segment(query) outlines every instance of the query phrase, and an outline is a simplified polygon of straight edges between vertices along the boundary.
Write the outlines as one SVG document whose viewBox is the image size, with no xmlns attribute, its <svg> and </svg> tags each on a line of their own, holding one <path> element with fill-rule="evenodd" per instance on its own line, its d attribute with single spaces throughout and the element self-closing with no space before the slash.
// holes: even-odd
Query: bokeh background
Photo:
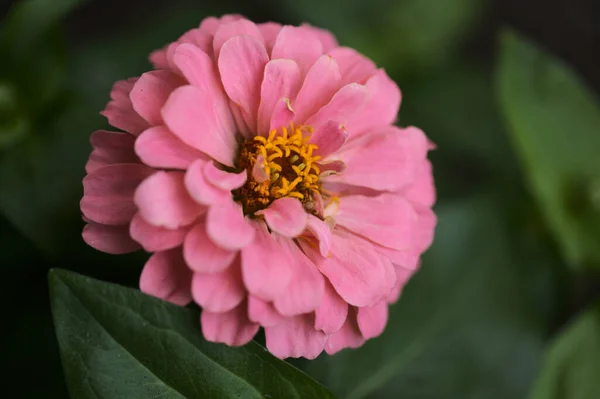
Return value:
<svg viewBox="0 0 600 399">
<path fill-rule="evenodd" d="M 423 260 L 422 268 L 405 289 L 401 301 L 392 308 L 386 332 L 360 349 L 310 361 L 292 362 L 342 398 L 479 399 L 600 399 L 600 108 L 595 100 L 600 87 L 600 3 L 596 0 L 211 0 L 27 0 L 0 2 L 0 301 L 2 305 L 2 391 L 17 398 L 68 398 L 52 323 L 47 285 L 47 270 L 58 267 L 129 286 L 135 286 L 146 255 L 108 256 L 86 246 L 80 237 L 82 223 L 79 206 L 90 132 L 109 126 L 98 113 L 108 100 L 110 88 L 116 80 L 136 76 L 149 69 L 148 54 L 198 24 L 203 17 L 236 11 L 257 22 L 272 21 L 295 24 L 306 21 L 331 30 L 343 45 L 353 46 L 371 58 L 398 82 L 404 95 L 398 123 L 420 126 L 438 146 L 431 154 L 439 194 L 437 238 Z"/>
</svg>

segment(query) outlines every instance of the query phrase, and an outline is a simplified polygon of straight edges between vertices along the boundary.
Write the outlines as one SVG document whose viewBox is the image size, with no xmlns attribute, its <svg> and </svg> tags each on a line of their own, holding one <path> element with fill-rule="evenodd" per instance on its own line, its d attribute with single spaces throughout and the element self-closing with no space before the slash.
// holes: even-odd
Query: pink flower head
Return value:
<svg viewBox="0 0 600 399">
<path fill-rule="evenodd" d="M 95 131 L 91 138 L 93 149 L 87 164 L 81 208 L 88 223 L 82 232 L 86 243 L 99 250 L 118 255 L 141 248 L 152 253 L 140 277 L 141 291 L 182 306 L 193 300 L 202 307 L 201 326 L 206 339 L 234 346 L 246 344 L 263 326 L 268 350 L 279 357 L 315 357 L 325 350 L 329 355 L 347 347 L 356 347 L 385 330 L 389 304 L 397 300 L 402 288 L 418 266 L 420 255 L 431 244 L 436 218 L 431 209 L 436 197 L 427 153 L 431 146 L 421 129 L 393 127 L 402 95 L 394 82 L 369 59 L 349 48 L 339 47 L 331 33 L 308 25 L 297 27 L 272 23 L 256 24 L 240 16 L 227 15 L 219 19 L 211 17 L 150 57 L 155 69 L 114 85 L 110 101 L 102 114 L 121 132 Z"/>
</svg>

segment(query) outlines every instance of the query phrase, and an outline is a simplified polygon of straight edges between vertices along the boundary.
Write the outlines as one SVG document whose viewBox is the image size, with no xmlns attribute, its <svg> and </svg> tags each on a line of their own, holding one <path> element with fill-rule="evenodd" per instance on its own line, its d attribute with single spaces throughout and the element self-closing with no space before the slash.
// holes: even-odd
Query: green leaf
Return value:
<svg viewBox="0 0 600 399">
<path fill-rule="evenodd" d="M 275 358 L 254 341 L 243 347 L 233 348 L 204 341 L 200 329 L 198 312 L 173 305 L 145 295 L 138 291 L 95 280 L 62 270 L 51 270 L 49 275 L 52 309 L 68 387 L 73 398 L 195 398 L 334 398 L 326 389 L 292 366 Z"/>
<path fill-rule="evenodd" d="M 535 377 L 542 352 L 543 333 L 547 319 L 539 313 L 537 299 L 530 295 L 527 273 L 536 270 L 535 281 L 544 281 L 547 287 L 553 286 L 531 256 L 524 265 L 518 254 L 514 254 L 512 236 L 515 230 L 509 229 L 498 201 L 493 196 L 461 201 L 438 208 L 439 223 L 434 244 L 426 256 L 420 270 L 405 288 L 399 302 L 391 307 L 388 325 L 382 336 L 371 340 L 358 350 L 345 350 L 331 357 L 321 357 L 307 366 L 307 371 L 331 389 L 338 397 L 350 399 L 387 397 L 431 399 L 521 399 L 528 391 L 531 380 Z M 555 290 L 543 294 L 545 301 L 556 296 Z"/>
<path fill-rule="evenodd" d="M 558 240 L 566 257 L 573 266 L 580 267 L 586 263 L 600 264 L 600 247 L 597 240 L 600 235 L 600 203 L 598 187 L 600 183 L 600 108 L 596 99 L 568 66 L 510 31 L 505 31 L 501 36 L 501 50 L 497 73 L 497 79 L 499 100 L 516 149 L 526 172 L 531 188 L 551 229 Z"/>
<path fill-rule="evenodd" d="M 600 369 L 600 303 L 581 315 L 560 335 L 556 339 L 549 349 L 546 355 L 544 365 L 531 396 L 531 399 L 597 399 L 600 392 L 600 381 L 597 374 Z"/>
</svg>

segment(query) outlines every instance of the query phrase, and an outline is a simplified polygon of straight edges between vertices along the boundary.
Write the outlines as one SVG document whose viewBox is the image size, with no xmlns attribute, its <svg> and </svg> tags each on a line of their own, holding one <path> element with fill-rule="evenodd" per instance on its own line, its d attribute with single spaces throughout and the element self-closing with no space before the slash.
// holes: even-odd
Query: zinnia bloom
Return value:
<svg viewBox="0 0 600 399">
<path fill-rule="evenodd" d="M 402 288 L 418 266 L 421 253 L 431 244 L 436 219 L 431 209 L 435 199 L 431 167 L 426 155 L 431 146 L 422 131 L 414 127 L 394 127 L 401 96 L 397 85 L 369 59 L 350 48 L 339 47 L 331 33 L 308 25 L 297 27 L 272 23 L 256 24 L 240 16 L 227 15 L 219 19 L 210 17 L 169 45 L 149 56 L 155 70 L 115 84 L 103 115 L 121 132 L 97 131 L 90 136 L 93 149 L 87 164 L 81 208 L 87 223 L 82 236 L 93 248 L 117 255 L 142 248 L 151 253 L 140 278 L 141 291 L 182 306 L 193 300 L 202 307 L 201 326 L 205 339 L 238 347 L 250 341 L 262 325 L 268 350 L 279 357 L 315 357 L 325 350 L 329 355 L 347 347 L 356 347 L 385 330 L 389 304 L 397 300 Z"/>
</svg>

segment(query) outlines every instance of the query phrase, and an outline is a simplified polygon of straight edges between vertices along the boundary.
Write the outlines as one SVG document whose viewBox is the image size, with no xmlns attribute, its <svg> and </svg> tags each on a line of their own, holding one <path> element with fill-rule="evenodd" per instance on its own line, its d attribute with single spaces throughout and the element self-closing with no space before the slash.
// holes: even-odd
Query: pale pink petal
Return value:
<svg viewBox="0 0 600 399">
<path fill-rule="evenodd" d="M 274 326 L 265 328 L 266 345 L 268 350 L 277 357 L 282 358 L 292 357 L 296 358 L 300 357 L 304 357 L 308 359 L 314 359 L 323 351 L 327 338 L 326 334 L 313 328 L 314 321 L 312 315 L 301 315 L 288 318 L 283 322 Z"/>
<path fill-rule="evenodd" d="M 284 26 L 279 33 L 271 54 L 271 59 L 285 59 L 294 60 L 300 68 L 300 72 L 304 75 L 323 53 L 323 46 L 318 35 L 310 28 L 304 27 Z"/>
<path fill-rule="evenodd" d="M 100 114 L 106 117 L 110 125 L 134 135 L 137 135 L 149 127 L 149 124 L 139 115 L 134 111 L 129 95 L 138 78 L 132 78 L 127 80 L 119 81 L 115 83 L 110 94 L 111 100 Z"/>
<path fill-rule="evenodd" d="M 295 98 L 299 89 L 301 81 L 300 70 L 297 64 L 291 60 L 278 59 L 270 61 L 265 65 L 264 76 L 261 87 L 261 95 L 260 104 L 258 110 L 258 135 L 268 136 L 273 112 L 278 102 L 285 98 L 291 99 Z"/>
<path fill-rule="evenodd" d="M 402 267 L 413 270 L 417 268 L 419 262 L 421 251 L 415 246 L 400 251 L 378 245 L 374 245 L 374 247 L 378 253 L 380 253 L 388 258 L 393 264 L 402 266 Z"/>
<path fill-rule="evenodd" d="M 377 72 L 376 64 L 373 61 L 351 48 L 345 47 L 339 47 L 331 50 L 329 53 L 337 62 L 339 66 L 342 79 L 342 84 L 347 84 L 353 82 L 364 84 L 367 80 Z"/>
<path fill-rule="evenodd" d="M 419 204 L 425 207 L 430 207 L 435 203 L 436 197 L 435 186 L 433 180 L 432 167 L 430 161 L 425 158 L 416 169 L 414 182 L 410 185 L 401 191 L 402 195 L 407 199 L 415 204 Z"/>
<path fill-rule="evenodd" d="M 273 22 L 262 23 L 257 25 L 263 37 L 265 42 L 265 46 L 269 55 L 270 55 L 277 38 L 277 36 L 282 28 L 281 24 Z"/>
<path fill-rule="evenodd" d="M 302 233 L 306 227 L 308 220 L 308 215 L 298 198 L 286 197 L 275 200 L 268 208 L 255 213 L 258 215 L 262 215 L 270 229 L 286 237 L 294 238 Z"/>
<path fill-rule="evenodd" d="M 312 153 L 324 158 L 340 149 L 348 138 L 348 133 L 342 124 L 332 120 L 320 125 L 310 137 L 309 143 L 317 145 L 319 147 Z"/>
<path fill-rule="evenodd" d="M 184 33 L 176 42 L 176 44 L 185 44 L 189 43 L 203 52 L 210 56 L 213 52 L 213 35 L 206 32 L 199 28 L 195 28 L 197 29 L 192 29 Z M 177 62 L 171 63 L 171 67 L 175 66 L 178 67 Z M 176 53 L 174 50 L 169 58 L 173 59 L 172 55 Z M 172 68 L 176 70 L 178 68 Z"/>
<path fill-rule="evenodd" d="M 304 28 L 310 29 L 312 31 L 318 36 L 322 44 L 324 52 L 328 52 L 334 48 L 338 46 L 337 41 L 332 33 L 327 30 L 312 26 L 307 23 L 303 23 L 301 26 Z"/>
<path fill-rule="evenodd" d="M 230 199 L 221 203 L 212 205 L 207 214 L 207 231 L 208 235 L 213 242 L 224 249 L 234 250 L 238 250 L 245 247 L 251 243 L 255 236 L 255 230 L 244 216 L 241 205 Z"/>
<path fill-rule="evenodd" d="M 220 25 L 223 24 L 233 22 L 237 20 L 244 19 L 243 15 L 237 14 L 225 14 L 220 18 L 212 17 L 208 17 L 202 20 L 201 25 L 200 23 L 199 28 L 206 32 L 210 34 L 211 36 L 215 34 Z"/>
<path fill-rule="evenodd" d="M 351 132 L 350 140 L 335 155 L 346 163 L 347 167 L 344 173 L 331 176 L 327 178 L 327 182 L 340 183 L 371 188 L 377 190 L 396 191 L 411 184 L 416 179 L 418 169 L 425 159 L 427 152 L 427 139 L 421 130 L 411 127 L 403 129 L 391 126 L 353 140 Z"/>
<path fill-rule="evenodd" d="M 437 218 L 434 212 L 428 207 L 424 207 L 420 205 L 417 205 L 416 208 L 418 215 L 419 215 L 417 225 L 416 242 L 416 246 L 420 253 L 421 252 L 427 249 L 433 242 L 435 226 L 437 225 Z"/>
<path fill-rule="evenodd" d="M 255 38 L 250 36 L 235 36 L 226 41 L 223 45 L 218 60 L 218 66 L 225 91 L 231 100 L 237 104 L 242 110 L 242 115 L 251 132 L 256 130 L 256 119 L 260 98 L 260 90 L 264 68 L 269 59 L 263 44 Z"/>
<path fill-rule="evenodd" d="M 164 69 L 169 68 L 169 64 L 167 58 L 167 54 L 166 47 L 159 49 L 152 52 L 151 53 L 149 57 L 149 60 L 155 69 Z"/>
<path fill-rule="evenodd" d="M 129 227 L 129 233 L 133 239 L 139 243 L 146 251 L 151 252 L 163 251 L 177 247 L 181 245 L 188 230 L 188 228 L 184 227 L 176 229 L 168 229 L 152 225 L 148 223 L 137 213 L 133 218 Z"/>
<path fill-rule="evenodd" d="M 316 163 L 320 170 L 320 175 L 318 176 L 322 179 L 326 177 L 331 176 L 337 174 L 344 173 L 347 167 L 345 162 L 341 160 L 331 160 L 333 161 L 321 162 Z"/>
<path fill-rule="evenodd" d="M 295 115 L 294 111 L 291 106 L 289 98 L 283 98 L 277 102 L 273 110 L 269 130 L 270 131 L 274 129 L 279 130 L 280 128 L 289 126 L 294 119 Z"/>
<path fill-rule="evenodd" d="M 260 43 L 264 46 L 264 39 L 258 27 L 252 22 L 246 19 L 238 19 L 240 20 L 233 21 L 229 23 L 221 24 L 215 33 L 213 41 L 213 45 L 215 56 L 215 60 L 219 58 L 220 51 L 224 43 L 230 38 L 238 36 L 247 36 L 255 38 Z"/>
<path fill-rule="evenodd" d="M 238 133 L 245 138 L 248 139 L 252 138 L 255 133 L 252 131 L 244 118 L 243 112 L 239 105 L 230 99 L 228 102 L 232 116 L 233 116 L 236 128 Z"/>
<path fill-rule="evenodd" d="M 332 241 L 332 233 L 331 229 L 327 224 L 317 217 L 313 215 L 309 215 L 307 225 L 307 229 L 318 239 L 319 243 L 319 250 L 320 254 L 324 257 L 328 256 Z"/>
<path fill-rule="evenodd" d="M 395 276 L 392 264 L 388 259 L 378 253 L 368 244 L 361 240 L 355 239 L 348 235 L 343 235 L 337 231 L 333 234 L 333 243 L 330 257 L 316 260 L 317 266 L 322 273 L 327 277 L 340 296 L 348 303 L 355 306 L 368 306 L 388 295 L 395 283 Z"/>
<path fill-rule="evenodd" d="M 187 305 L 191 300 L 191 283 L 192 273 L 186 266 L 181 254 L 181 249 L 172 249 L 172 250 L 154 253 L 146 263 L 140 277 L 140 290 L 145 293 L 181 306 Z"/>
<path fill-rule="evenodd" d="M 210 97 L 213 107 L 219 131 L 226 132 L 235 132 L 235 122 L 229 106 L 229 100 L 223 90 L 214 61 L 208 55 L 193 44 L 185 43 L 175 47 L 173 57 L 174 63 L 181 71 L 190 84 L 199 88 Z"/>
<path fill-rule="evenodd" d="M 340 329 L 344 324 L 348 314 L 348 305 L 337 293 L 331 284 L 327 281 L 326 281 L 322 300 L 320 306 L 315 311 L 315 329 L 320 330 L 329 335 L 334 333 Z"/>
<path fill-rule="evenodd" d="M 362 334 L 365 339 L 370 339 L 379 336 L 383 331 L 386 325 L 388 317 L 388 304 L 386 301 L 382 301 L 370 307 L 364 307 L 358 308 L 357 317 L 357 323 Z"/>
<path fill-rule="evenodd" d="M 230 201 L 231 197 L 231 192 L 218 187 L 209 182 L 205 174 L 205 169 L 206 165 L 213 162 L 200 159 L 190 165 L 185 175 L 185 185 L 191 197 L 197 202 L 204 205 L 211 205 L 223 202 L 224 201 Z"/>
<path fill-rule="evenodd" d="M 324 290 L 324 281 L 323 277 L 316 267 L 292 241 L 283 241 L 282 244 L 288 246 L 291 256 L 292 277 L 287 287 L 282 294 L 275 298 L 273 303 L 278 312 L 285 316 L 291 316 L 314 311 L 321 303 Z"/>
<path fill-rule="evenodd" d="M 243 186 L 247 180 L 246 169 L 240 173 L 231 173 L 217 168 L 214 162 L 207 162 L 204 168 L 204 174 L 207 181 L 211 184 L 223 190 L 234 190 Z"/>
<path fill-rule="evenodd" d="M 350 133 L 351 137 L 370 132 L 373 129 L 391 124 L 396 120 L 401 99 L 401 94 L 399 89 L 395 82 L 389 78 L 384 70 L 379 70 L 367 81 L 366 86 L 370 94 L 369 99 L 361 111 L 347 123 L 346 127 Z"/>
<path fill-rule="evenodd" d="M 246 304 L 242 303 L 237 307 L 227 312 L 221 313 L 215 313 L 203 310 L 201 316 L 201 326 L 204 337 L 209 341 L 213 342 L 224 343 L 230 346 L 241 346 L 250 342 L 259 329 L 259 325 L 248 320 L 246 309 Z"/>
<path fill-rule="evenodd" d="M 145 164 L 155 168 L 176 169 L 180 169 L 185 170 L 191 163 L 200 158 L 207 159 L 206 155 L 200 151 L 187 145 L 174 135 L 165 126 L 157 126 L 145 130 L 135 141 L 135 152 Z"/>
<path fill-rule="evenodd" d="M 256 159 L 255 163 L 252 169 L 252 177 L 256 182 L 261 183 L 265 182 L 269 178 L 269 174 L 267 172 L 265 168 L 265 159 L 263 155 L 259 154 Z"/>
<path fill-rule="evenodd" d="M 323 55 L 317 61 L 309 70 L 295 100 L 293 107 L 296 113 L 294 120 L 298 125 L 302 124 L 322 107 L 330 101 L 333 95 L 337 92 L 340 87 L 341 78 L 338 65 L 334 59 L 327 55 Z"/>
<path fill-rule="evenodd" d="M 341 198 L 339 208 L 335 218 L 338 224 L 353 232 L 381 245 L 398 250 L 404 250 L 413 247 L 417 225 L 418 214 L 410 203 L 402 197 L 397 195 L 388 193 L 373 197 L 354 195 Z"/>
<path fill-rule="evenodd" d="M 90 222 L 84 226 L 82 235 L 85 242 L 92 247 L 100 251 L 112 254 L 123 254 L 135 251 L 141 248 L 137 242 L 133 241 L 129 235 L 128 225 L 112 226 Z"/>
<path fill-rule="evenodd" d="M 271 301 L 284 292 L 293 274 L 293 270 L 290 264 L 291 260 L 291 255 L 287 246 L 282 246 L 275 234 L 268 233 L 265 226 L 260 226 L 256 231 L 256 235 L 253 242 L 241 250 L 242 259 L 242 273 L 245 285 L 250 293 L 258 297 L 267 301 Z"/>
<path fill-rule="evenodd" d="M 103 167 L 87 175 L 83 180 L 84 194 L 80 204 L 82 212 L 89 219 L 101 224 L 120 225 L 129 223 L 136 211 L 136 207 L 134 203 L 134 193 L 139 184 L 154 171 L 142 164 L 117 164 Z"/>
<path fill-rule="evenodd" d="M 134 110 L 151 125 L 158 125 L 162 124 L 161 109 L 174 89 L 184 83 L 179 76 L 167 70 L 156 70 L 142 74 L 133 87 L 129 96 L 131 100 Z"/>
<path fill-rule="evenodd" d="M 325 351 L 330 355 L 334 354 L 345 348 L 357 348 L 363 345 L 366 339 L 362 335 L 357 325 L 355 311 L 348 315 L 348 316 L 343 326 L 335 333 L 329 336 L 329 338 L 325 347 Z"/>
<path fill-rule="evenodd" d="M 230 266 L 236 256 L 237 252 L 224 249 L 217 246 L 209 237 L 206 231 L 206 225 L 198 223 L 189 232 L 185 238 L 183 250 L 184 257 L 190 269 L 196 272 L 203 273 L 216 273 L 221 272 Z"/>
<path fill-rule="evenodd" d="M 90 140 L 93 150 L 84 168 L 88 174 L 102 167 L 115 164 L 126 163 L 138 163 L 139 159 L 133 150 L 135 137 L 129 134 L 102 130 L 98 130 L 91 134 Z"/>
<path fill-rule="evenodd" d="M 183 86 L 173 92 L 162 109 L 162 116 L 169 130 L 185 143 L 202 151 L 227 166 L 233 166 L 233 161 L 237 146 L 234 132 L 225 130 L 222 124 L 218 123 L 214 105 L 209 93 L 195 86 Z"/>
<path fill-rule="evenodd" d="M 339 124 L 343 125 L 353 118 L 356 114 L 360 113 L 370 95 L 366 86 L 355 83 L 351 83 L 341 88 L 334 96 L 329 103 L 322 107 L 315 115 L 308 119 L 307 124 L 318 130 L 321 126 L 330 121 L 334 121 Z"/>
<path fill-rule="evenodd" d="M 252 295 L 248 295 L 248 316 L 250 320 L 259 324 L 264 327 L 269 327 L 280 323 L 284 320 L 283 316 L 278 313 L 272 304 Z"/>
<path fill-rule="evenodd" d="M 396 284 L 386 299 L 387 303 L 394 303 L 398 300 L 403 289 L 413 275 L 415 270 L 413 270 L 396 265 L 394 267 L 396 272 L 397 280 Z"/>
<path fill-rule="evenodd" d="M 169 172 L 159 171 L 146 179 L 140 184 L 135 193 L 134 200 L 139 209 L 140 216 L 149 223 L 155 226 L 171 229 L 175 229 L 190 224 L 205 212 L 205 208 L 193 200 L 188 193 L 184 184 L 184 172 Z"/>
<path fill-rule="evenodd" d="M 246 295 L 246 291 L 242 281 L 239 260 L 221 272 L 211 273 L 194 273 L 192 281 L 192 295 L 195 302 L 205 310 L 212 312 L 226 312 L 236 307 L 242 302 Z"/>
</svg>

